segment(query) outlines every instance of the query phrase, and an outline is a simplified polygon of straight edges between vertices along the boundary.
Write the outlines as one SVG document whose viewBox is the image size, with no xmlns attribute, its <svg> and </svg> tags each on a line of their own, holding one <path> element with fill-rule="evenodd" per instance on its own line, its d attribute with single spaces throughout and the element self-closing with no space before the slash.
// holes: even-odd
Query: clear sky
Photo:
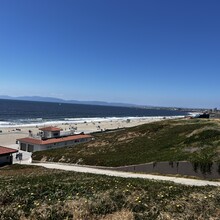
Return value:
<svg viewBox="0 0 220 220">
<path fill-rule="evenodd" d="M 31 95 L 48 96 L 69 99 L 110 101 L 162 106 L 203 107 L 220 107 L 220 0 L 214 0 L 88 0 L 0 0 L 0 95 L 9 95 L 14 96 Z"/>
</svg>

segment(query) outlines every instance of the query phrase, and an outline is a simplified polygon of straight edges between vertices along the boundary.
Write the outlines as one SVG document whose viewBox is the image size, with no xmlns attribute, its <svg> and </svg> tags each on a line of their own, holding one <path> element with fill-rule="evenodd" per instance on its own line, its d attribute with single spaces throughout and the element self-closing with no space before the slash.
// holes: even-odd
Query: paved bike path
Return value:
<svg viewBox="0 0 220 220">
<path fill-rule="evenodd" d="M 161 176 L 157 175 L 145 174 L 133 173 L 117 171 L 103 169 L 93 168 L 85 166 L 73 165 L 64 164 L 56 163 L 32 163 L 31 165 L 43 166 L 43 167 L 51 169 L 56 169 L 70 171 L 95 174 L 113 176 L 117 177 L 130 178 L 138 178 L 155 180 L 164 181 L 170 181 L 179 184 L 189 185 L 192 186 L 205 186 L 209 185 L 212 186 L 220 186 L 220 182 L 218 182 L 203 180 L 194 179 L 177 177 Z"/>
</svg>

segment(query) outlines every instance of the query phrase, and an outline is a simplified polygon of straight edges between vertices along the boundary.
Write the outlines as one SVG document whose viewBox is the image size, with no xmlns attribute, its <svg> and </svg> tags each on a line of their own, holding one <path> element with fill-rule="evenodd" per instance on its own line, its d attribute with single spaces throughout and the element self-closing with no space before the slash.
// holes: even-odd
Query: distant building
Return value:
<svg viewBox="0 0 220 220">
<path fill-rule="evenodd" d="M 72 146 L 79 143 L 87 142 L 91 140 L 92 140 L 92 136 L 90 135 L 81 134 L 77 135 L 72 134 L 70 135 L 66 133 L 62 134 L 60 133 L 62 129 L 56 127 L 50 126 L 52 127 L 46 127 L 38 129 L 41 131 L 38 135 L 39 136 L 34 136 L 31 132 L 29 137 L 17 139 L 18 142 L 20 146 L 20 150 L 31 152 L 46 150 L 50 149 L 59 148 L 70 146 Z"/>
<path fill-rule="evenodd" d="M 219 110 L 216 108 L 215 108 L 211 111 L 215 113 Z"/>
<path fill-rule="evenodd" d="M 206 113 L 200 113 L 202 114 L 198 114 L 192 117 L 193 118 L 207 118 L 205 119 L 210 118 L 210 114 Z"/>
<path fill-rule="evenodd" d="M 210 114 L 206 113 L 204 113 L 200 115 L 199 114 L 198 118 L 210 118 Z"/>
<path fill-rule="evenodd" d="M 0 146 L 0 166 L 8 165 L 12 164 L 13 160 L 13 156 L 12 155 L 13 153 L 17 153 L 19 151 L 17 150 L 5 147 Z"/>
</svg>

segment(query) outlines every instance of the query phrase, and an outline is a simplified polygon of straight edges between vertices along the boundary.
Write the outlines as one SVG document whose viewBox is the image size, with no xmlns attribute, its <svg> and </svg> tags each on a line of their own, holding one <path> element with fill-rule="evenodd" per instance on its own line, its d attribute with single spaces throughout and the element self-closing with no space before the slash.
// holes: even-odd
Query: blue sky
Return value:
<svg viewBox="0 0 220 220">
<path fill-rule="evenodd" d="M 80 0 L 40 0 L 36 1 L 24 0 L 0 0 L 0 95 L 18 96 L 23 95 L 35 95 L 56 97 L 66 99 L 110 101 L 162 106 L 203 107 L 220 107 L 219 97 L 220 91 L 220 2 L 216 0 L 207 1 L 199 0 Z"/>
</svg>

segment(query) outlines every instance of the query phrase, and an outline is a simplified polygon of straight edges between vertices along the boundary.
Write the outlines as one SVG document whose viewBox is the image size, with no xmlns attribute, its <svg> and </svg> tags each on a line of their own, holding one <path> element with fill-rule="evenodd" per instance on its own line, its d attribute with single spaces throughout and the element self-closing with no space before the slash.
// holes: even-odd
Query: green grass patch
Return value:
<svg viewBox="0 0 220 220">
<path fill-rule="evenodd" d="M 219 159 L 218 149 L 220 137 L 220 126 L 218 122 L 213 120 L 207 120 L 203 119 L 199 120 L 183 120 L 170 120 L 152 123 L 126 129 L 114 132 L 97 134 L 95 135 L 95 140 L 88 143 L 82 144 L 67 148 L 54 149 L 46 151 L 36 152 L 32 155 L 34 160 L 42 160 L 58 162 L 77 163 L 90 165 L 109 166 L 120 166 L 145 163 L 149 162 L 170 161 L 192 160 L 194 157 L 198 158 L 203 157 L 205 148 L 216 156 L 211 159 L 218 161 Z"/>
</svg>

